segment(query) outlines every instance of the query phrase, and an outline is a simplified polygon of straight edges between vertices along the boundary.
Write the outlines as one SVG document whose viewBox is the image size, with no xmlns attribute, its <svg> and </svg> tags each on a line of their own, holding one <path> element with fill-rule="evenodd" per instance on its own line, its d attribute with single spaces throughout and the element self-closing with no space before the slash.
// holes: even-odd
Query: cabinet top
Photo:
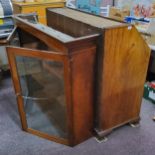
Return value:
<svg viewBox="0 0 155 155">
<path fill-rule="evenodd" d="M 87 40 L 86 41 L 90 39 L 91 41 L 91 38 L 95 38 L 99 36 L 99 33 L 95 32 L 94 32 L 90 34 L 82 35 L 78 37 L 73 36 L 69 34 L 65 31 L 66 32 L 59 30 L 55 29 L 52 27 L 46 26 L 38 22 L 32 20 L 32 19 L 28 17 L 30 16 L 26 16 L 24 14 L 18 15 L 13 16 L 15 22 L 17 26 L 18 27 L 24 30 L 33 35 L 38 36 L 39 39 L 45 39 L 40 37 L 41 35 L 50 37 L 47 42 L 51 44 L 52 43 L 48 41 L 54 40 L 51 38 L 53 38 L 62 43 L 63 44 L 71 43 L 76 41 L 85 40 Z M 31 15 L 33 19 L 33 14 Z"/>
<path fill-rule="evenodd" d="M 41 5 L 46 4 L 59 3 L 64 3 L 67 1 L 63 0 L 47 0 L 49 1 L 39 2 L 13 2 L 13 5 L 23 6 L 34 5 Z"/>
<path fill-rule="evenodd" d="M 109 18 L 98 16 L 87 13 L 77 10 L 66 8 L 51 8 L 47 10 L 51 11 L 49 12 L 53 12 L 55 13 L 72 19 L 86 24 L 90 25 L 94 27 L 101 28 L 101 29 L 115 27 L 125 26 L 129 24 L 125 23 L 109 19 Z"/>
</svg>

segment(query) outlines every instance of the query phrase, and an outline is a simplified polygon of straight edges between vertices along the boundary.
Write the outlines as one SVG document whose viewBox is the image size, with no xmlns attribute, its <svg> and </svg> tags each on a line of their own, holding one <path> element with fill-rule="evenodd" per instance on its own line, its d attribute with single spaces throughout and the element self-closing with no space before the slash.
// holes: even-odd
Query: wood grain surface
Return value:
<svg viewBox="0 0 155 155">
<path fill-rule="evenodd" d="M 94 76 L 96 52 L 96 48 L 97 47 L 93 46 L 86 49 L 84 49 L 78 53 L 74 54 L 71 60 L 71 72 L 72 86 L 72 90 L 73 120 L 74 142 L 74 144 L 77 144 L 87 139 L 92 136 L 93 124 L 94 117 L 93 113 L 94 93 Z"/>
<path fill-rule="evenodd" d="M 54 8 L 52 9 L 53 8 L 49 9 L 49 11 L 54 12 L 57 14 L 66 16 L 67 17 L 75 20 L 76 18 L 76 21 L 82 22 L 91 26 L 103 29 L 106 28 L 112 27 L 116 26 L 115 27 L 119 26 L 126 25 L 125 23 L 115 21 L 101 17 L 93 15 L 78 11 L 66 8 Z"/>
<path fill-rule="evenodd" d="M 98 112 L 99 124 L 99 128 L 104 131 L 105 130 L 111 129 L 117 126 L 121 125 L 139 117 L 140 110 L 143 93 L 143 89 L 147 71 L 149 60 L 150 54 L 150 50 L 145 42 L 135 28 L 136 27 L 124 27 L 122 28 L 117 28 L 105 30 L 104 36 L 105 38 L 103 43 L 104 45 L 104 49 L 103 60 L 100 72 L 101 80 L 101 86 L 99 92 L 99 103 Z"/>
</svg>

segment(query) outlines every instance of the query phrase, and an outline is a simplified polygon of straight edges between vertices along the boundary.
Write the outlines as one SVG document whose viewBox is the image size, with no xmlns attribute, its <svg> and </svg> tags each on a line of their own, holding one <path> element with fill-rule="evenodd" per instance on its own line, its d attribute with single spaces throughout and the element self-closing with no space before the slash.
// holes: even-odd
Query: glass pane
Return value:
<svg viewBox="0 0 155 155">
<path fill-rule="evenodd" d="M 20 79 L 21 86 L 23 99 L 24 99 L 24 105 L 27 119 L 28 127 L 33 129 L 38 130 L 47 134 L 57 136 L 64 138 L 67 138 L 67 133 L 66 112 L 66 108 L 64 88 L 64 67 L 62 62 L 54 61 L 50 61 L 34 58 L 19 56 L 17 56 L 16 59 L 18 72 Z"/>
</svg>

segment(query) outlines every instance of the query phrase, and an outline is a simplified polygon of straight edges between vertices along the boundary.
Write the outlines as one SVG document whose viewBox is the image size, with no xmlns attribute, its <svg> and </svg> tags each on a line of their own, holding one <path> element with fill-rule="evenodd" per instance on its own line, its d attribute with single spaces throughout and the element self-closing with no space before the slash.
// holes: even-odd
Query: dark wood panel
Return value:
<svg viewBox="0 0 155 155">
<path fill-rule="evenodd" d="M 63 32 L 72 36 L 76 38 L 81 37 L 82 37 L 94 34 L 94 33 L 98 33 L 99 31 L 99 29 L 91 26 L 81 21 L 82 22 L 75 20 L 77 19 L 74 19 L 67 17 L 67 13 L 66 15 L 58 14 L 52 11 L 48 10 L 47 11 L 47 24 L 48 26 L 53 28 L 59 31 Z M 75 12 L 74 10 L 73 12 Z"/>
<path fill-rule="evenodd" d="M 39 39 L 50 48 L 60 52 L 61 53 L 67 53 L 67 48 L 58 40 L 46 34 L 45 33 L 38 30 L 32 26 L 29 25 L 24 23 L 25 22 L 19 21 L 16 19 L 16 21 L 17 27 L 33 36 L 38 38 Z"/>
<path fill-rule="evenodd" d="M 124 22 L 125 23 L 117 21 L 116 21 L 103 17 L 84 12 L 80 11 L 80 10 L 65 8 L 49 8 L 48 11 L 54 13 L 58 15 L 65 16 L 65 18 L 68 18 L 73 20 L 74 22 L 75 20 L 78 21 L 80 24 L 81 22 L 86 24 L 87 25 L 91 26 L 95 28 L 105 29 L 108 28 L 116 27 L 128 25 L 128 24 Z"/>
<path fill-rule="evenodd" d="M 94 91 L 94 73 L 96 49 L 95 46 L 94 47 L 90 47 L 82 50 L 82 53 L 74 55 L 71 60 L 72 83 L 72 92 L 73 112 L 73 122 L 74 140 L 74 144 L 77 144 L 87 139 L 92 136 L 93 122 L 94 117 L 93 115 L 93 111 Z"/>
</svg>

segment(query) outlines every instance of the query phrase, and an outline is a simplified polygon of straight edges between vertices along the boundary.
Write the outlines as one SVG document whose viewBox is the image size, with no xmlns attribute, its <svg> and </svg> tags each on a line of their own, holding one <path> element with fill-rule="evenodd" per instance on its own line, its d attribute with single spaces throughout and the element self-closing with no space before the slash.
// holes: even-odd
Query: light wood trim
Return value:
<svg viewBox="0 0 155 155">
<path fill-rule="evenodd" d="M 34 5 L 32 6 L 36 5 L 40 5 L 49 4 L 60 3 L 64 3 L 67 1 L 63 0 L 48 0 L 48 2 L 13 2 L 13 5 L 22 6 L 29 6 L 27 5 L 31 6 Z"/>
<path fill-rule="evenodd" d="M 64 82 L 65 86 L 65 90 L 66 100 L 67 109 L 68 119 L 67 118 L 68 131 L 69 135 L 68 136 L 70 145 L 72 145 L 73 147 L 74 141 L 74 136 L 73 121 L 73 109 L 72 94 L 71 76 L 71 62 L 69 58 L 68 60 L 67 56 L 65 60 L 64 70 L 65 84 Z"/>
<path fill-rule="evenodd" d="M 67 145 L 69 145 L 69 144 L 68 140 L 58 137 L 49 135 L 36 130 L 29 128 L 26 130 L 29 134 L 30 133 L 40 137 L 53 141 L 59 143 Z"/>
<path fill-rule="evenodd" d="M 15 26 L 11 34 L 5 39 L 0 39 L 0 45 L 5 45 L 9 44 L 9 43 L 13 38 L 15 36 L 16 30 L 17 27 Z"/>
<path fill-rule="evenodd" d="M 19 79 L 16 65 L 14 53 L 10 51 L 12 49 L 8 48 L 6 49 L 7 53 L 10 66 L 10 70 L 12 74 L 12 78 L 15 91 L 17 99 L 18 110 L 19 112 L 21 122 L 23 130 L 25 130 L 26 132 L 27 126 L 26 116 L 24 110 L 23 100 L 21 96 L 18 94 L 21 94 L 21 89 Z"/>
<path fill-rule="evenodd" d="M 62 61 L 64 60 L 64 57 L 61 57 L 67 55 L 65 54 L 52 51 L 44 51 L 31 49 L 23 48 L 19 47 L 21 48 L 10 46 L 5 47 L 8 49 L 12 48 L 11 49 L 11 53 L 10 51 L 11 54 L 12 52 L 16 55 L 25 56 L 36 57 L 40 57 L 42 59 L 52 59 Z M 21 51 L 22 49 L 22 53 Z"/>
</svg>

